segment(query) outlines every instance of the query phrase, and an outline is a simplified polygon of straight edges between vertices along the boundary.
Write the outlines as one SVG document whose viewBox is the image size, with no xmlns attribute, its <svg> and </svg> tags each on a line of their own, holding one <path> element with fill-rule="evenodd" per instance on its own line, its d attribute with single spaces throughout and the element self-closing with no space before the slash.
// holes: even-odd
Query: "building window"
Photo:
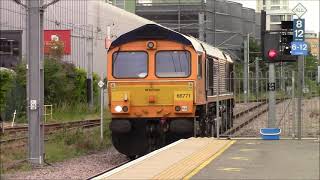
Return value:
<svg viewBox="0 0 320 180">
<path fill-rule="evenodd" d="M 271 24 L 270 26 L 270 30 L 281 30 L 281 25 L 279 24 Z"/>
<path fill-rule="evenodd" d="M 271 5 L 279 5 L 280 4 L 280 0 L 271 0 Z"/>
<path fill-rule="evenodd" d="M 273 22 L 280 22 L 281 20 L 281 15 L 271 15 L 270 19 L 272 23 Z"/>
<path fill-rule="evenodd" d="M 271 6 L 271 8 L 269 9 L 274 10 L 280 10 L 280 6 Z"/>
<path fill-rule="evenodd" d="M 125 0 L 114 0 L 114 5 L 120 8 L 124 9 L 125 7 Z"/>
</svg>

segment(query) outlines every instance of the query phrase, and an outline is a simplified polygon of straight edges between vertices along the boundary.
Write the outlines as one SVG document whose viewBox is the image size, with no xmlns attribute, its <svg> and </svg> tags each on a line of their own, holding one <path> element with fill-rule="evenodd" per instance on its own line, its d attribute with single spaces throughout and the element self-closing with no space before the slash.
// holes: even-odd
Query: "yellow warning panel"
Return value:
<svg viewBox="0 0 320 180">
<path fill-rule="evenodd" d="M 240 149 L 241 152 L 245 152 L 254 151 L 257 149 Z"/>
<path fill-rule="evenodd" d="M 220 168 L 216 170 L 219 170 L 224 171 L 235 172 L 239 172 L 243 169 L 241 168 Z"/>
<path fill-rule="evenodd" d="M 250 160 L 248 158 L 244 157 L 232 157 L 229 159 L 236 160 L 246 160 L 244 161 Z"/>
</svg>

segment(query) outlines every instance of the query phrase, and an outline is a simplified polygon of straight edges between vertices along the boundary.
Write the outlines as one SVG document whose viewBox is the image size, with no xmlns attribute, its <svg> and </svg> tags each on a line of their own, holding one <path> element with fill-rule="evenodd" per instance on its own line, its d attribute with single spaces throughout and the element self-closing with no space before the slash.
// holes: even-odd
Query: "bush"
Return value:
<svg viewBox="0 0 320 180">
<path fill-rule="evenodd" d="M 14 71 L 4 68 L 0 68 L 0 111 L 1 113 L 5 112 L 5 108 L 7 107 L 8 101 L 8 95 L 11 91 L 14 86 L 14 81 L 15 75 Z"/>
<path fill-rule="evenodd" d="M 85 104 L 87 100 L 86 84 L 87 74 L 84 70 L 77 68 L 72 64 L 51 58 L 46 58 L 44 62 L 44 104 L 51 104 L 57 107 L 65 106 L 74 107 L 74 105 Z M 6 114 L 12 114 L 16 109 L 19 116 L 25 117 L 26 113 L 26 76 L 26 66 L 23 62 L 15 68 L 15 73 L 11 70 L 1 70 L 1 82 L 0 94 L 1 100 L 0 104 L 1 112 L 6 111 Z M 94 99 L 98 99 L 98 88 L 97 84 L 99 77 L 95 74 L 93 75 L 94 95 Z"/>
</svg>

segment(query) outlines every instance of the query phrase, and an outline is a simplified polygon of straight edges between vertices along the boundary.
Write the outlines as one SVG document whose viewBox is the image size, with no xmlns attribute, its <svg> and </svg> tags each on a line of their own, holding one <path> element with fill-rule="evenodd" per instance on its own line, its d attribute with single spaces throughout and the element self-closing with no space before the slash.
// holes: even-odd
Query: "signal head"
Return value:
<svg viewBox="0 0 320 180">
<path fill-rule="evenodd" d="M 273 49 L 270 49 L 268 52 L 268 58 L 272 60 L 276 58 L 278 54 L 277 50 Z"/>
</svg>

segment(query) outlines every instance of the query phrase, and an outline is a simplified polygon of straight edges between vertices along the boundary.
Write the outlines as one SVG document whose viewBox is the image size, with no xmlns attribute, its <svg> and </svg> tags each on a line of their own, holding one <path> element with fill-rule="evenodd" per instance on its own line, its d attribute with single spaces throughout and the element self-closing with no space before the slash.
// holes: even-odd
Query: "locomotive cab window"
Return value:
<svg viewBox="0 0 320 180">
<path fill-rule="evenodd" d="M 148 74 L 148 56 L 146 52 L 115 52 L 113 55 L 113 60 L 112 58 L 113 66 L 113 76 L 116 78 L 145 78 Z"/>
<path fill-rule="evenodd" d="M 198 75 L 197 74 L 198 79 L 201 79 L 202 77 L 202 55 L 198 55 L 198 69 L 197 73 Z"/>
<path fill-rule="evenodd" d="M 156 60 L 156 76 L 161 77 L 186 77 L 190 76 L 191 70 L 190 71 L 191 61 L 191 57 L 190 52 L 186 51 L 160 51 L 156 53 L 156 57 L 155 62 Z"/>
</svg>

